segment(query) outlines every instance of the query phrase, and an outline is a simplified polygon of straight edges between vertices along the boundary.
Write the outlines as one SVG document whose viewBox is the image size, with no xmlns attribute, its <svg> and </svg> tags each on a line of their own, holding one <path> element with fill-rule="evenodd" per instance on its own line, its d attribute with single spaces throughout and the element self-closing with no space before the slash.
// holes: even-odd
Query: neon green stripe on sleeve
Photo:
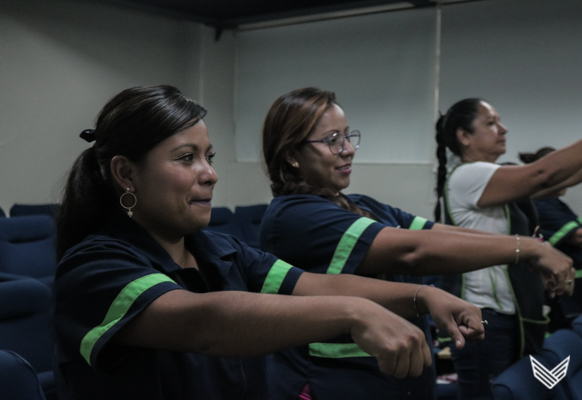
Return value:
<svg viewBox="0 0 582 400">
<path fill-rule="evenodd" d="M 582 278 L 582 270 L 578 270 L 575 272 L 575 276 L 576 280 L 578 278 Z"/>
<path fill-rule="evenodd" d="M 310 356 L 328 358 L 338 358 L 361 357 L 371 357 L 368 353 L 364 352 L 357 344 L 353 343 L 311 343 L 309 346 L 309 352 Z"/>
<path fill-rule="evenodd" d="M 409 230 L 421 230 L 425 227 L 424 226 L 427 221 L 428 220 L 422 217 L 416 216 L 412 222 L 409 228 Z"/>
<path fill-rule="evenodd" d="M 367 227 L 376 221 L 366 217 L 361 217 L 352 224 L 344 233 L 337 246 L 327 271 L 326 274 L 339 274 L 343 269 L 347 260 L 349 257 L 358 240 Z"/>
<path fill-rule="evenodd" d="M 277 260 L 273 265 L 268 273 L 260 293 L 265 293 L 276 294 L 279 292 L 281 285 L 288 272 L 293 266 L 281 260 Z"/>
<path fill-rule="evenodd" d="M 550 237 L 549 241 L 552 246 L 553 246 L 557 243 L 565 236 L 570 232 L 573 230 L 577 229 L 579 226 L 577 222 L 572 221 L 566 224 Z"/>
<path fill-rule="evenodd" d="M 161 283 L 174 281 L 163 274 L 157 273 L 144 276 L 133 281 L 124 287 L 112 303 L 102 323 L 98 326 L 90 330 L 84 337 L 81 342 L 80 351 L 85 360 L 91 365 L 90 359 L 91 353 L 96 342 L 112 327 L 121 320 L 138 297 L 144 292 L 154 286 Z"/>
</svg>

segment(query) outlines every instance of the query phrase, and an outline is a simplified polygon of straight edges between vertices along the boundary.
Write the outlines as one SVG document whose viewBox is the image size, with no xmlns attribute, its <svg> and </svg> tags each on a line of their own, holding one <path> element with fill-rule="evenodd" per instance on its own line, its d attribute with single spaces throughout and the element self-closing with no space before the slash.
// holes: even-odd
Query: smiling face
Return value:
<svg viewBox="0 0 582 400">
<path fill-rule="evenodd" d="M 133 164 L 131 178 L 135 195 L 138 199 L 133 218 L 154 236 L 162 237 L 168 240 L 179 240 L 182 236 L 199 230 L 208 225 L 211 211 L 211 202 L 214 186 L 217 181 L 217 176 L 211 165 L 213 155 L 206 126 L 202 120 L 193 126 L 175 134 L 161 142 L 148 153 L 144 161 L 138 164 Z"/>
<path fill-rule="evenodd" d="M 495 109 L 488 103 L 481 101 L 478 108 L 478 114 L 473 123 L 473 133 L 464 132 L 458 132 L 458 137 L 462 144 L 463 153 L 462 156 L 463 161 L 482 161 L 495 162 L 499 156 L 503 155 L 506 151 L 506 134 L 508 131 L 505 126 L 501 124 L 499 115 Z"/>
<path fill-rule="evenodd" d="M 299 165 L 299 171 L 308 184 L 315 187 L 329 189 L 334 193 L 338 193 L 349 186 L 352 161 L 355 151 L 347 139 L 344 145 L 344 150 L 338 154 L 333 155 L 327 143 L 304 143 L 295 153 L 293 158 Z M 337 104 L 332 104 L 324 113 L 313 131 L 306 140 L 323 140 L 338 132 L 345 135 L 349 133 L 349 126 L 343 111 Z"/>
</svg>

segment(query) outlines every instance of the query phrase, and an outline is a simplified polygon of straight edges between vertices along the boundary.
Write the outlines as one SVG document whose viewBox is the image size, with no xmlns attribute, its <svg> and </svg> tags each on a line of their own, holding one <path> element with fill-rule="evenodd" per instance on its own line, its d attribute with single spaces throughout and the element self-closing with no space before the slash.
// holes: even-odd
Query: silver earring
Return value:
<svg viewBox="0 0 582 400">
<path fill-rule="evenodd" d="M 292 163 L 292 166 L 296 168 L 299 168 L 299 163 L 296 161 Z"/>
<path fill-rule="evenodd" d="M 129 218 L 132 218 L 133 213 L 132 209 L 136 206 L 137 202 L 137 198 L 134 193 L 131 192 L 129 188 L 127 188 L 125 193 L 123 193 L 120 197 L 120 202 L 121 206 L 127 210 L 127 214 Z M 124 205 L 123 201 L 123 197 L 127 195 L 131 195 L 133 198 L 133 205 L 129 206 Z"/>
</svg>

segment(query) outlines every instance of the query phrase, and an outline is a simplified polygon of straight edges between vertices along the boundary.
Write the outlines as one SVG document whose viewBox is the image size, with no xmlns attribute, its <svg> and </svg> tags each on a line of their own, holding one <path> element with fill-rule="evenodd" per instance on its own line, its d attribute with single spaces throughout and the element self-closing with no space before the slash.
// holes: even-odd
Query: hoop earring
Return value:
<svg viewBox="0 0 582 400">
<path fill-rule="evenodd" d="M 129 188 L 127 188 L 125 193 L 123 193 L 120 197 L 120 202 L 121 206 L 127 210 L 127 214 L 129 218 L 132 218 L 133 213 L 132 208 L 136 207 L 137 202 L 137 198 L 135 194 L 131 192 Z M 134 202 L 132 206 L 128 206 L 124 205 L 123 201 L 123 197 L 127 195 L 131 195 L 133 198 Z"/>
</svg>

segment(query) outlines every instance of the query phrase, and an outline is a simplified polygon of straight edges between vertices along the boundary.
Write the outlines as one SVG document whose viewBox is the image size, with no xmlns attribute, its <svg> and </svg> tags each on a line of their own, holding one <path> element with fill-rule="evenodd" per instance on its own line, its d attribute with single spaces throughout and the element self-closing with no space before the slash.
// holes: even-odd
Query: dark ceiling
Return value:
<svg viewBox="0 0 582 400">
<path fill-rule="evenodd" d="M 310 16 L 326 13 L 393 5 L 402 5 L 402 7 L 422 7 L 434 5 L 436 0 L 92 0 L 122 7 L 137 9 L 189 20 L 215 27 L 218 33 L 225 29 L 234 29 L 242 25 L 292 18 Z"/>
</svg>

